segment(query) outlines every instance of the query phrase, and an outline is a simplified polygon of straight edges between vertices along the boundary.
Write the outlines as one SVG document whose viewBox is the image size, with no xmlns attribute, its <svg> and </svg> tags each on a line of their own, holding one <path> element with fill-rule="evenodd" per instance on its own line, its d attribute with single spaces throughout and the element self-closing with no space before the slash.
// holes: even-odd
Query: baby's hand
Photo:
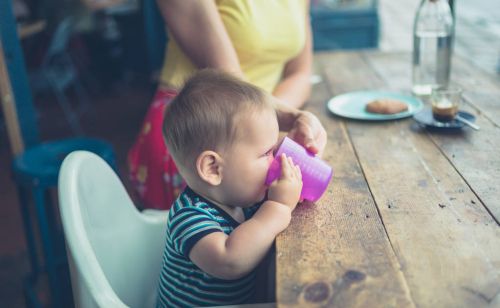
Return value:
<svg viewBox="0 0 500 308">
<path fill-rule="evenodd" d="M 291 157 L 287 157 L 283 153 L 281 156 L 281 176 L 271 184 L 268 193 L 268 199 L 277 202 L 287 205 L 293 210 L 296 206 L 299 200 L 302 187 L 302 176 L 300 168 L 294 164 Z"/>
</svg>

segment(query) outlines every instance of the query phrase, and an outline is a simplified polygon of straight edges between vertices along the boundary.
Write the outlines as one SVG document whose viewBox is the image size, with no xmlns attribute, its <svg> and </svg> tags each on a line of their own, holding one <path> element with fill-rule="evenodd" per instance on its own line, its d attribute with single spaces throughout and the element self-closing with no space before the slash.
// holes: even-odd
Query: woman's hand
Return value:
<svg viewBox="0 0 500 308">
<path fill-rule="evenodd" d="M 295 120 L 292 124 L 292 128 L 289 130 L 288 137 L 289 137 L 306 148 L 310 153 L 316 154 L 320 156 L 323 152 L 326 145 L 327 139 L 327 135 L 325 130 L 318 118 L 313 114 L 309 112 L 305 111 L 300 111 Z"/>
</svg>

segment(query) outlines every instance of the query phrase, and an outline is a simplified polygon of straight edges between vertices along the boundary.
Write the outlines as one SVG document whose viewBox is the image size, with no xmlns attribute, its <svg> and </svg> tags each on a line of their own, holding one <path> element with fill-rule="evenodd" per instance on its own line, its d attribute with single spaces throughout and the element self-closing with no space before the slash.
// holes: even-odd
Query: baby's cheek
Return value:
<svg viewBox="0 0 500 308">
<path fill-rule="evenodd" d="M 266 179 L 269 171 L 274 160 L 274 157 L 273 156 L 269 156 L 271 157 L 266 161 L 266 165 L 265 172 L 263 172 L 264 174 L 263 173 L 264 180 Z"/>
<path fill-rule="evenodd" d="M 274 160 L 274 156 L 273 155 L 269 155 L 271 156 L 268 156 L 267 163 L 268 163 L 268 167 L 271 165 Z"/>
</svg>

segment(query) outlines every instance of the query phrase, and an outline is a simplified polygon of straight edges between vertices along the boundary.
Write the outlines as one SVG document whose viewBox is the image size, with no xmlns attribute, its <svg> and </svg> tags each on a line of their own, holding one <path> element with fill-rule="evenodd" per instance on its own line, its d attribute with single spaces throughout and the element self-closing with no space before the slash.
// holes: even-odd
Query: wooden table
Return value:
<svg viewBox="0 0 500 308">
<path fill-rule="evenodd" d="M 334 176 L 326 193 L 317 204 L 303 204 L 295 210 L 291 224 L 277 239 L 277 304 L 282 307 L 500 307 L 500 78 L 481 72 L 463 59 L 453 59 L 452 82 L 464 88 L 465 103 L 461 108 L 476 115 L 481 131 L 466 128 L 457 133 L 436 132 L 421 128 L 411 118 L 377 123 L 348 120 L 330 115 L 324 104 L 331 97 L 348 91 L 374 89 L 409 92 L 411 81 L 411 59 L 410 54 L 370 52 L 341 52 L 315 54 L 315 72 L 323 77 L 323 81 L 315 86 L 307 109 L 317 114 L 327 129 L 328 144 L 323 157 L 334 168 Z"/>
</svg>

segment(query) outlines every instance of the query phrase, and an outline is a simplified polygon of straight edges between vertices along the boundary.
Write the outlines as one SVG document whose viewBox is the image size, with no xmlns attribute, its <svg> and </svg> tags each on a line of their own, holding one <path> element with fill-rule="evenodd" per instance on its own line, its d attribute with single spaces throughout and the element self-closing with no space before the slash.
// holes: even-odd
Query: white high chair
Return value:
<svg viewBox="0 0 500 308">
<path fill-rule="evenodd" d="M 157 285 L 160 271 L 165 238 L 167 211 L 149 211 L 141 214 L 135 207 L 118 177 L 105 161 L 93 153 L 82 151 L 75 151 L 67 156 L 62 165 L 59 176 L 59 189 L 60 210 L 66 243 L 75 307 L 154 307 L 156 302 Z"/>
</svg>

